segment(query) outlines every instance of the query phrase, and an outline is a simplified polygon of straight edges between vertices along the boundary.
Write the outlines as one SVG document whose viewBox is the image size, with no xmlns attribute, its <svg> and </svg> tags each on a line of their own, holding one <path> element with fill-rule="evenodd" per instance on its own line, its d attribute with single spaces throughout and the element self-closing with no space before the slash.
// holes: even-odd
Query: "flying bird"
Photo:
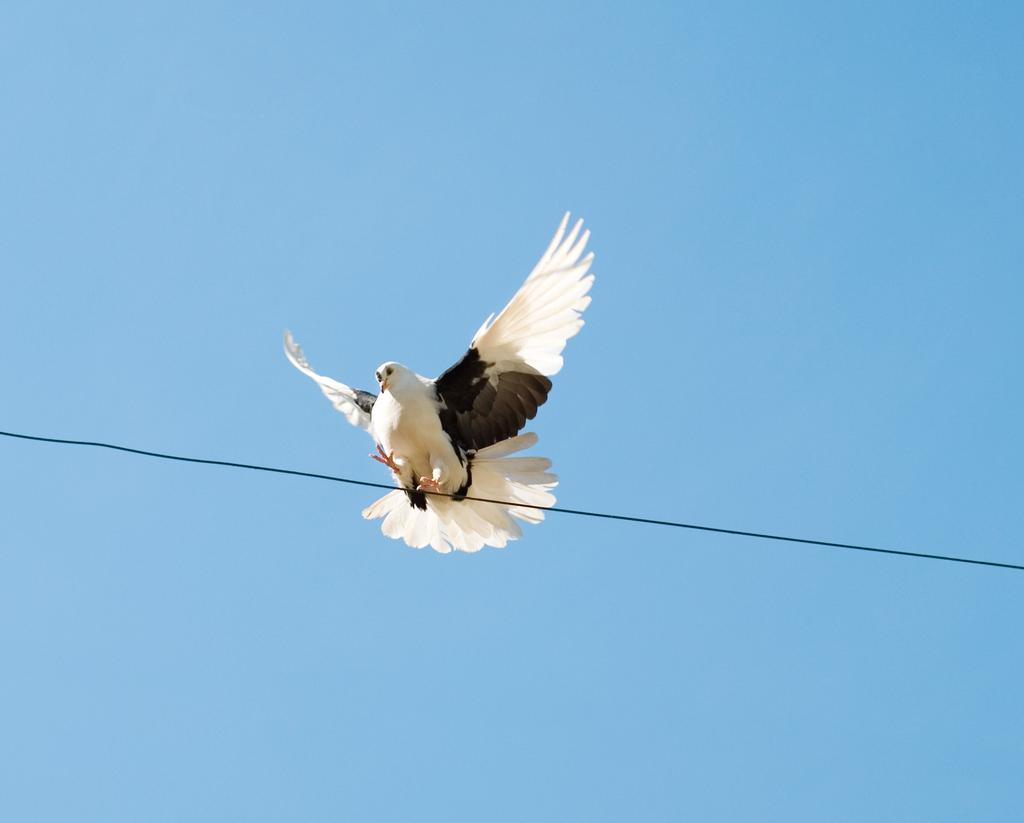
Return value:
<svg viewBox="0 0 1024 823">
<path fill-rule="evenodd" d="M 539 523 L 545 516 L 540 508 L 554 506 L 557 481 L 548 458 L 517 455 L 537 442 L 535 433 L 519 433 L 547 399 L 552 386 L 550 378 L 562 368 L 565 342 L 580 331 L 594 276 L 588 273 L 594 253 L 583 254 L 590 235 L 578 220 L 567 234 L 568 212 L 538 263 L 502 311 L 485 319 L 460 360 L 435 379 L 424 377 L 395 361 L 383 362 L 375 371 L 379 394 L 353 388 L 314 371 L 290 333 L 285 331 L 284 350 L 292 365 L 319 384 L 321 391 L 350 423 L 367 431 L 375 441 L 376 453 L 369 456 L 390 469 L 398 487 L 362 510 L 364 519 L 382 519 L 382 533 L 418 549 L 429 545 L 438 552 L 479 551 L 483 546 L 502 547 L 523 534 L 518 522 Z"/>
</svg>

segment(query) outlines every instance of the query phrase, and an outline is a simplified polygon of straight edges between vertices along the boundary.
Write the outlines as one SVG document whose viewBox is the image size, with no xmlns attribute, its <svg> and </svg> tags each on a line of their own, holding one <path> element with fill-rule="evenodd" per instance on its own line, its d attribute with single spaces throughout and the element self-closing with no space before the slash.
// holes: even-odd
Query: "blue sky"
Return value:
<svg viewBox="0 0 1024 823">
<path fill-rule="evenodd" d="M 1019 4 L 466 4 L 83 4 L 8 2 L 0 13 L 0 315 L 6 335 L 1 428 L 385 481 L 362 433 L 350 428 L 281 354 L 281 330 L 291 327 L 318 369 L 365 388 L 385 358 L 434 375 L 455 361 L 482 320 L 513 294 L 567 208 L 587 219 L 596 253 L 594 303 L 534 428 L 561 477 L 562 505 L 1022 563 L 1022 252 L 1022 15 Z M 1022 815 L 1024 574 L 555 516 L 508 549 L 447 558 L 389 541 L 357 515 L 373 490 L 6 440 L 0 443 L 0 817 L 36 821 L 410 820 L 1005 821 Z"/>
</svg>

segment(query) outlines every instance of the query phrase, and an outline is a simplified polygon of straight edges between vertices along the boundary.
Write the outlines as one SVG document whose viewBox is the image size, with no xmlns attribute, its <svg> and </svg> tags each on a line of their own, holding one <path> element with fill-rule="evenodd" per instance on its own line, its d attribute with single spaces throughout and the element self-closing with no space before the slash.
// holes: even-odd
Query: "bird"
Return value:
<svg viewBox="0 0 1024 823">
<path fill-rule="evenodd" d="M 580 219 L 569 229 L 570 213 L 566 213 L 542 256 L 506 306 L 481 324 L 462 357 L 436 379 L 427 378 L 396 361 L 385 361 L 374 371 L 379 393 L 356 389 L 314 371 L 289 330 L 284 333 L 284 352 L 294 367 L 317 383 L 325 396 L 349 423 L 370 433 L 377 450 L 369 456 L 391 470 L 397 488 L 366 507 L 361 514 L 367 520 L 382 519 L 381 532 L 414 548 L 430 547 L 441 553 L 478 551 L 485 546 L 501 548 L 524 534 L 518 522 L 539 523 L 556 500 L 551 490 L 559 483 L 548 458 L 518 454 L 538 443 L 536 433 L 522 431 L 547 399 L 552 388 L 551 377 L 563 368 L 563 349 L 585 324 L 581 316 L 591 301 L 593 251 L 584 254 L 590 235 Z"/>
</svg>

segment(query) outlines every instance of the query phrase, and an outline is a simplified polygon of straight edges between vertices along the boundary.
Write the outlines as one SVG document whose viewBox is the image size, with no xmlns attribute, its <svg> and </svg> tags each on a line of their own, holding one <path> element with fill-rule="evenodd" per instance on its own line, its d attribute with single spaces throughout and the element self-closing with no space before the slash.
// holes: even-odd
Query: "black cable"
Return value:
<svg viewBox="0 0 1024 823">
<path fill-rule="evenodd" d="M 959 563 L 1024 571 L 1024 565 L 961 557 L 812 539 L 708 526 L 665 520 L 557 507 L 551 507 L 468 496 L 462 499 L 590 517 L 600 518 L 778 541 Z M 174 461 L 238 468 L 324 480 L 379 489 L 394 490 L 393 485 L 296 470 L 227 461 L 173 455 L 106 443 L 36 436 L 0 431 L 0 435 L 23 440 L 102 448 Z M 453 496 L 445 493 L 423 490 L 424 494 L 448 497 Z"/>
</svg>

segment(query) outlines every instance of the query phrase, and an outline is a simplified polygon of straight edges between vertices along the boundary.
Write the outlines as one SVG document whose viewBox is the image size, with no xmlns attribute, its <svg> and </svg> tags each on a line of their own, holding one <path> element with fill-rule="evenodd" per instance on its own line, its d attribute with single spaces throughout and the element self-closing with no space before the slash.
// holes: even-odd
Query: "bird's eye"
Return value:
<svg viewBox="0 0 1024 823">
<path fill-rule="evenodd" d="M 386 370 L 386 375 L 390 376 L 392 372 L 392 367 L 388 367 Z"/>
<path fill-rule="evenodd" d="M 378 370 L 376 373 L 375 371 L 375 376 L 379 383 L 381 381 L 382 377 L 381 378 L 381 374 Z"/>
</svg>

